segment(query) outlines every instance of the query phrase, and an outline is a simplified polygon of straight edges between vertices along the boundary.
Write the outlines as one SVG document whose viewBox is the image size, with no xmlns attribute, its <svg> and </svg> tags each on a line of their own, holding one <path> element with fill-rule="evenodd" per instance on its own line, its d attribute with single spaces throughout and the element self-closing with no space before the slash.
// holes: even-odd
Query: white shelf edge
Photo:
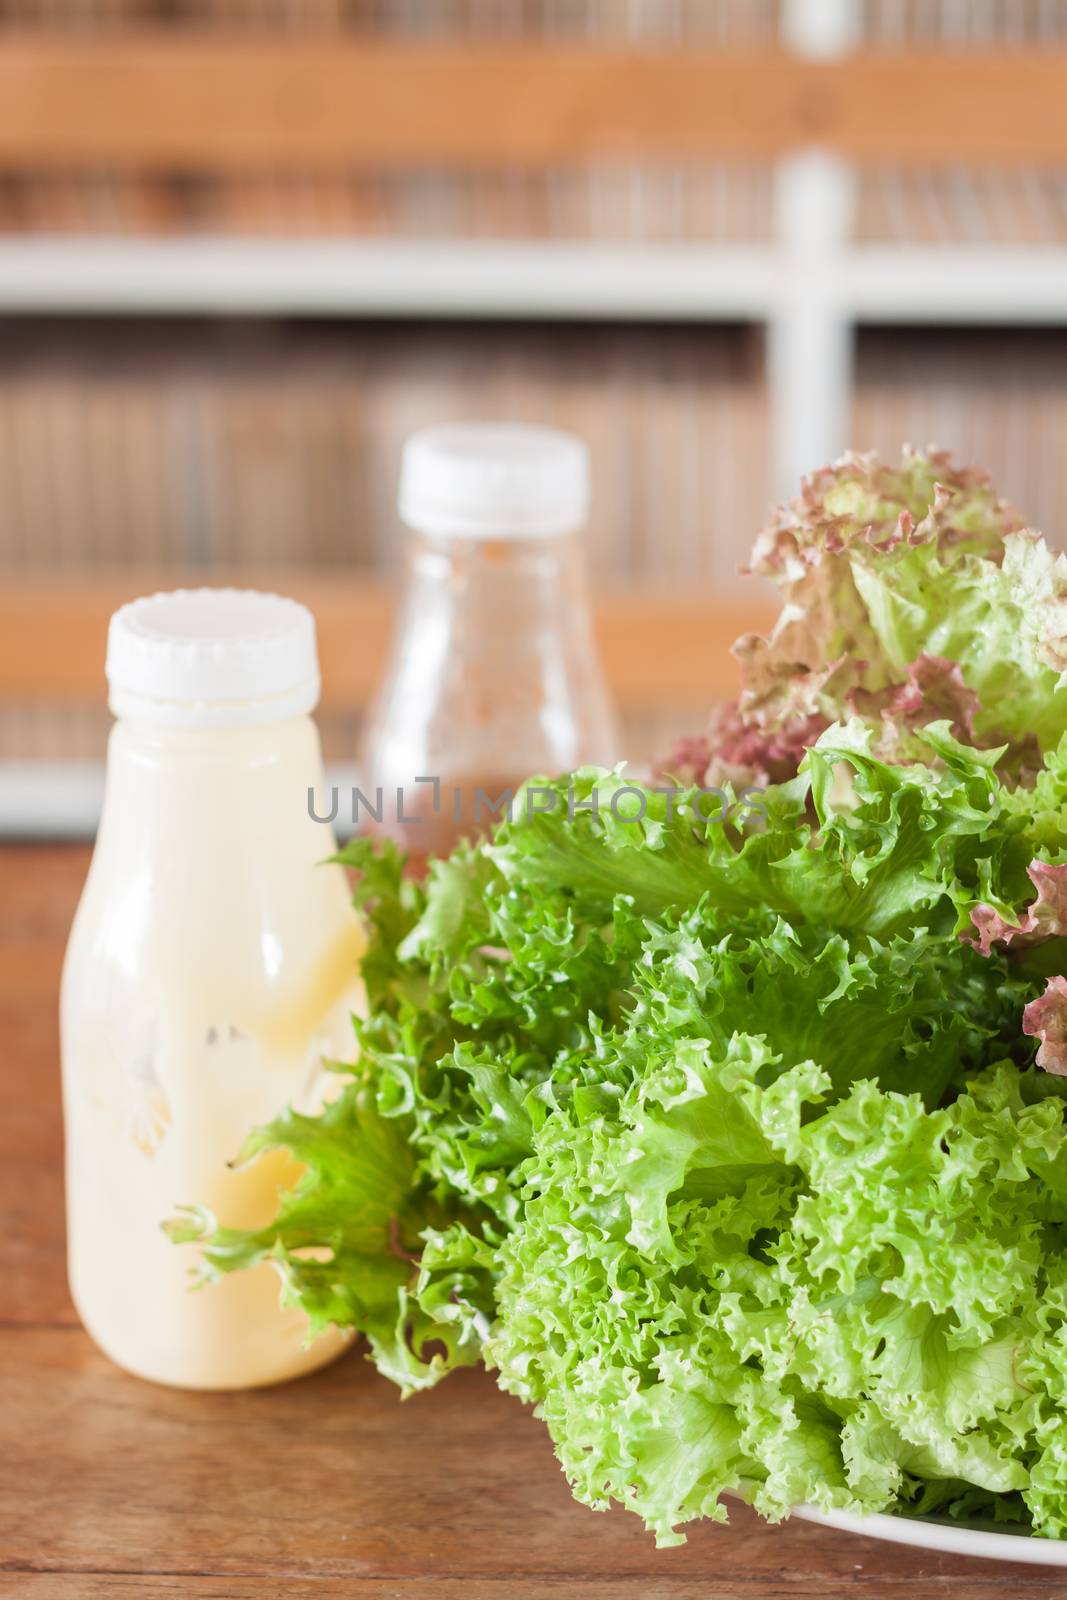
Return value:
<svg viewBox="0 0 1067 1600">
<path fill-rule="evenodd" d="M 103 801 L 105 768 L 103 762 L 83 761 L 0 761 L 0 840 L 89 840 L 95 836 Z M 343 838 L 352 829 L 345 824 L 352 811 L 345 800 L 359 777 L 353 764 L 327 765 L 325 777 L 328 793 L 335 785 L 341 793 L 336 833 Z M 322 796 L 319 801 L 326 809 L 328 796 Z"/>
<path fill-rule="evenodd" d="M 19 761 L 0 763 L 0 838 L 5 840 L 50 839 L 85 839 L 94 836 L 99 818 L 104 788 L 104 768 L 102 763 L 90 762 Z"/>
<path fill-rule="evenodd" d="M 431 242 L 221 240 L 104 240 L 77 238 L 0 238 L 0 312 L 265 314 L 442 317 L 568 318 L 682 320 L 767 320 L 791 292 L 786 257 L 769 246 L 649 245 L 490 241 Z M 826 252 L 819 299 L 847 321 L 1027 325 L 1067 322 L 1067 246 L 846 246 Z"/>
<path fill-rule="evenodd" d="M 773 296 L 775 265 L 770 248 L 739 246 L 660 246 L 508 241 L 444 242 L 205 240 L 102 240 L 78 238 L 6 238 L 0 241 L 0 311 L 119 313 L 202 313 L 535 318 L 763 319 Z"/>
<path fill-rule="evenodd" d="M 932 324 L 1029 326 L 1067 323 L 1067 247 L 960 246 L 896 247 L 855 246 L 840 258 L 840 276 L 832 288 L 845 316 L 855 323 L 886 321 Z"/>
</svg>

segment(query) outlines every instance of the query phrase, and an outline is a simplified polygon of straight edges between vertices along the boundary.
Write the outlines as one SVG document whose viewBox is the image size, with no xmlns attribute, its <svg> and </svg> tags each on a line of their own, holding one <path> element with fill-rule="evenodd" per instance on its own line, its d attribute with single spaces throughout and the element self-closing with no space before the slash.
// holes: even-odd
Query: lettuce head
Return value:
<svg viewBox="0 0 1067 1600">
<path fill-rule="evenodd" d="M 416 883 L 393 848 L 358 841 L 345 851 L 372 934 L 363 967 L 369 1007 L 338 1097 L 315 1118 L 285 1110 L 251 1136 L 242 1157 L 284 1146 L 303 1170 L 267 1227 L 236 1231 L 194 1204 L 171 1225 L 208 1279 L 270 1260 L 312 1330 L 334 1323 L 359 1330 L 377 1367 L 410 1394 L 475 1361 L 540 1413 L 575 1494 L 592 1507 L 620 1501 L 670 1544 L 694 1518 L 722 1519 L 731 1492 L 778 1519 L 798 1504 L 1012 1521 L 1040 1536 L 1067 1536 L 1067 570 L 978 474 L 937 455 L 906 454 L 898 468 L 854 456 L 814 476 L 758 539 L 752 567 L 782 589 L 782 617 L 768 638 L 742 641 L 743 693 L 672 765 L 681 782 L 647 786 L 598 768 L 536 783 L 490 840 L 460 846 Z"/>
</svg>

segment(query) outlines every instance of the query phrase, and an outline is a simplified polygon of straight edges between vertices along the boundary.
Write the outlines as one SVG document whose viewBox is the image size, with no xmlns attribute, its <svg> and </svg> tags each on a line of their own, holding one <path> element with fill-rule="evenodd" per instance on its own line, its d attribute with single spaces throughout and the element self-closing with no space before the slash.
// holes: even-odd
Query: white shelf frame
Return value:
<svg viewBox="0 0 1067 1600">
<path fill-rule="evenodd" d="M 0 314 L 242 315 L 693 322 L 753 322 L 767 325 L 775 491 L 791 494 L 803 471 L 838 454 L 847 441 L 855 332 L 862 325 L 1067 326 L 1067 247 L 854 246 L 850 244 L 851 174 L 832 157 L 814 153 L 790 158 L 778 172 L 775 247 L 643 246 L 570 243 L 211 240 L 81 240 L 29 237 L 0 240 Z"/>
<path fill-rule="evenodd" d="M 0 312 L 131 315 L 263 314 L 316 316 L 687 321 L 767 321 L 793 303 L 808 308 L 816 295 L 847 323 L 892 323 L 1037 325 L 1067 322 L 1067 246 L 852 246 L 803 235 L 780 219 L 778 247 L 480 242 L 389 242 L 237 240 L 109 240 L 38 237 L 0 238 Z M 826 157 L 799 157 L 779 174 L 780 212 L 789 211 L 794 195 L 832 199 L 838 174 Z"/>
</svg>

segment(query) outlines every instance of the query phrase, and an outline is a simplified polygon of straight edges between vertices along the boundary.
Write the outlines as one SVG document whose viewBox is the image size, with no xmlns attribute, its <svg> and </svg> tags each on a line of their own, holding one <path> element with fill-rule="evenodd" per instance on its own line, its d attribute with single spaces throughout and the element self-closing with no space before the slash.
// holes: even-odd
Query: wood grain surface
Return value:
<svg viewBox="0 0 1067 1600">
<path fill-rule="evenodd" d="M 37 1600 L 101 1600 L 114 1596 L 236 1600 L 262 1595 L 297 1600 L 820 1600 L 849 1595 L 928 1600 L 1067 1595 L 1067 1579 L 1029 1569 L 912 1552 L 800 1524 L 771 1529 L 736 1511 L 729 1528 L 697 1526 L 685 1547 L 658 1552 L 634 1518 L 618 1510 L 598 1515 L 572 1502 L 542 1425 L 480 1373 L 460 1373 L 432 1394 L 404 1403 L 356 1352 L 328 1370 L 277 1389 L 234 1395 L 189 1394 L 145 1384 L 114 1369 L 81 1331 L 67 1296 L 64 1273 L 56 995 L 63 946 L 88 857 L 81 847 L 34 847 L 0 849 L 0 1595 Z"/>
<path fill-rule="evenodd" d="M 862 160 L 1060 164 L 1067 155 L 1067 120 L 1062 115 L 1067 53 L 1053 48 L 879 51 L 832 61 L 799 60 L 779 50 L 641 49 L 589 44 L 436 44 L 185 35 L 152 29 L 122 37 L 64 39 L 10 30 L 0 49 L 0 159 L 45 170 L 112 161 L 152 168 L 213 166 L 290 168 L 312 160 L 355 168 L 458 164 L 486 168 L 628 158 L 774 157 L 795 146 L 821 145 Z"/>
</svg>

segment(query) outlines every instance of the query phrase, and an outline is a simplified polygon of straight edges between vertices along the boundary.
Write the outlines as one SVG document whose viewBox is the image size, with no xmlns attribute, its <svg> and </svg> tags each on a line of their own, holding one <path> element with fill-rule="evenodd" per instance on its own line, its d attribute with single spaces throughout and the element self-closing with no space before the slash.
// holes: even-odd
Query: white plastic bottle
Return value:
<svg viewBox="0 0 1067 1600">
<path fill-rule="evenodd" d="M 285 1154 L 265 1155 L 240 1171 L 228 1167 L 250 1129 L 291 1105 L 314 1110 L 340 1081 L 323 1068 L 323 1059 L 352 1059 L 363 935 L 341 867 L 320 864 L 333 850 L 331 831 L 309 815 L 308 789 L 322 787 L 321 747 L 311 716 L 319 690 L 314 621 L 304 607 L 275 595 L 207 589 L 158 595 L 124 606 L 111 620 L 107 665 L 111 706 L 118 719 L 111 736 L 104 810 L 89 875 L 70 938 L 63 979 L 61 1014 L 70 1285 L 79 1314 L 96 1343 L 118 1364 L 150 1380 L 196 1388 L 238 1388 L 275 1382 L 319 1366 L 343 1349 L 345 1336 L 333 1329 L 309 1345 L 304 1313 L 279 1307 L 279 1278 L 269 1264 L 191 1292 L 192 1247 L 175 1247 L 160 1228 L 182 1203 L 206 1203 L 228 1227 L 264 1226 L 274 1215 L 279 1190 L 298 1175 Z"/>
</svg>

